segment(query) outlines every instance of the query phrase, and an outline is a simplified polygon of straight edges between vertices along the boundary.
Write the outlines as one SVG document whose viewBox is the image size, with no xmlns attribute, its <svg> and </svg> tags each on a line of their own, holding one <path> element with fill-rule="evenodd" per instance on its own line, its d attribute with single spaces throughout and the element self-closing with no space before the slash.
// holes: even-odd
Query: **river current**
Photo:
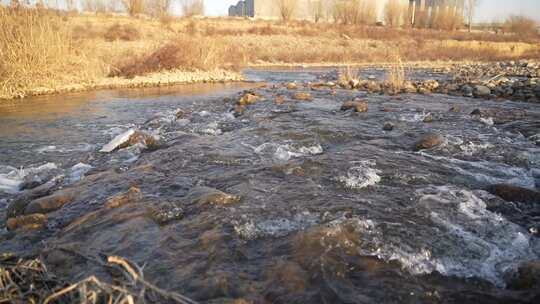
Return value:
<svg viewBox="0 0 540 304">
<path fill-rule="evenodd" d="M 328 70 L 278 71 L 250 70 L 245 75 L 257 82 L 238 84 L 194 85 L 177 88 L 95 92 L 36 98 L 21 102 L 0 104 L 0 225 L 5 226 L 5 208 L 36 186 L 56 180 L 56 191 L 74 190 L 69 203 L 48 214 L 47 229 L 26 232 L 0 231 L 0 251 L 42 258 L 50 271 L 71 282 L 95 274 L 107 279 L 108 273 L 92 260 L 108 255 L 118 255 L 144 266 L 145 278 L 164 289 L 176 291 L 203 303 L 228 303 L 240 299 L 255 303 L 522 303 L 537 301 L 540 291 L 508 289 L 506 278 L 523 262 L 540 260 L 540 206 L 516 202 L 508 203 L 484 190 L 490 185 L 504 183 L 539 190 L 540 178 L 540 105 L 502 100 L 492 101 L 433 94 L 374 95 L 359 91 L 321 87 L 313 90 L 307 84 L 324 78 Z M 114 137 L 135 127 L 159 138 L 159 148 L 148 150 L 136 145 L 107 154 L 97 152 Z M 134 187 L 141 189 L 142 200 L 104 212 L 102 208 L 107 199 Z M 476 108 L 526 112 L 519 120 L 495 121 L 470 115 Z M 239 117 L 230 112 L 242 91 L 249 89 L 262 97 Z M 443 135 L 445 142 L 434 148 L 416 152 L 410 147 L 427 132 Z M 198 198 L 217 189 L 239 198 L 232 204 L 203 204 Z M 166 223 L 156 221 L 149 211 L 174 206 L 183 214 Z M 341 111 L 341 103 L 358 97 L 368 102 L 368 113 Z M 292 98 L 295 92 L 310 92 L 313 101 L 299 101 Z M 297 82 L 298 90 L 288 90 L 282 83 Z M 391 131 L 382 129 L 387 122 L 395 126 Z M 285 100 L 281 105 L 274 102 L 279 95 Z"/>
</svg>

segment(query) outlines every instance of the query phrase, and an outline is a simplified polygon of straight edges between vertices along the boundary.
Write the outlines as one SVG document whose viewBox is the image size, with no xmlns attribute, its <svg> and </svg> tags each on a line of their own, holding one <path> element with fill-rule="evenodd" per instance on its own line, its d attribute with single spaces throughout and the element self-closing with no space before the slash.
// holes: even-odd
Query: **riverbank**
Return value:
<svg viewBox="0 0 540 304">
<path fill-rule="evenodd" d="M 169 18 L 165 20 L 99 14 L 94 15 L 28 10 L 13 11 L 2 7 L 0 11 L 1 28 L 0 39 L 1 53 L 8 55 L 0 57 L 0 98 L 17 98 L 35 95 L 104 88 L 155 86 L 200 81 L 230 81 L 239 79 L 239 74 L 234 72 L 246 67 L 311 66 L 353 66 L 370 64 L 404 62 L 422 62 L 428 65 L 451 65 L 457 62 L 486 62 L 540 58 L 539 38 L 505 34 L 452 32 L 424 29 L 403 29 L 361 25 L 347 25 L 330 23 L 288 22 L 219 18 Z M 220 71 L 218 76 L 206 74 L 210 71 Z M 169 76 L 180 71 L 185 75 Z"/>
<path fill-rule="evenodd" d="M 238 72 L 223 70 L 217 70 L 213 71 L 197 71 L 193 72 L 179 71 L 164 71 L 142 76 L 137 76 L 131 79 L 119 77 L 112 77 L 102 78 L 92 82 L 86 83 L 78 83 L 65 85 L 61 85 L 56 87 L 42 87 L 30 88 L 25 91 L 12 96 L 0 96 L 0 101 L 2 98 L 9 99 L 24 98 L 34 96 L 49 95 L 107 89 L 137 88 L 154 87 L 163 87 L 183 84 L 204 83 L 216 83 L 242 81 L 244 80 L 243 76 Z"/>
</svg>

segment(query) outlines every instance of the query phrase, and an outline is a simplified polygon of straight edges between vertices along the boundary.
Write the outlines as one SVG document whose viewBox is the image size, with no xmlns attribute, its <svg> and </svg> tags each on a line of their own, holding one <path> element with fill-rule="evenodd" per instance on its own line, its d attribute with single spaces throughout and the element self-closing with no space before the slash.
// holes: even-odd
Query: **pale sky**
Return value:
<svg viewBox="0 0 540 304">
<path fill-rule="evenodd" d="M 501 21 L 510 15 L 525 15 L 533 18 L 540 22 L 540 0 L 481 0 L 475 18 L 477 22 L 493 21 L 494 20 Z M 228 7 L 232 4 L 236 4 L 238 0 L 205 0 L 206 11 L 207 15 L 211 15 L 215 16 L 220 15 L 227 15 Z"/>
</svg>

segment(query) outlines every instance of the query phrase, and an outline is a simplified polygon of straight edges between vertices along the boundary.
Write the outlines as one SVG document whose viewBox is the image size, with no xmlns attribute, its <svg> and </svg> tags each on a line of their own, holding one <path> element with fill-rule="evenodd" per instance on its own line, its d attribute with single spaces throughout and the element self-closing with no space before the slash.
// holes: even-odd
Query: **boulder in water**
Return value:
<svg viewBox="0 0 540 304">
<path fill-rule="evenodd" d="M 40 230 L 45 228 L 47 223 L 47 216 L 42 214 L 33 214 L 31 215 L 25 215 L 12 218 L 9 218 L 6 223 L 7 229 L 12 231 L 17 230 Z"/>
<path fill-rule="evenodd" d="M 248 92 L 243 95 L 238 102 L 238 105 L 240 105 L 244 106 L 253 104 L 257 102 L 257 101 L 261 98 L 253 93 Z"/>
<path fill-rule="evenodd" d="M 485 97 L 490 95 L 491 94 L 491 90 L 489 87 L 482 85 L 476 85 L 475 87 L 474 85 L 474 89 L 473 93 L 475 97 Z"/>
<path fill-rule="evenodd" d="M 196 187 L 189 192 L 185 199 L 188 202 L 197 204 L 202 205 L 229 205 L 240 201 L 240 197 L 235 195 L 229 194 L 213 188 L 205 187 Z"/>
<path fill-rule="evenodd" d="M 71 189 L 64 189 L 56 192 L 49 196 L 37 199 L 29 203 L 26 207 L 24 213 L 28 215 L 31 214 L 43 214 L 51 212 L 57 210 L 61 208 L 65 205 L 71 202 L 76 196 L 76 190 L 69 188 Z"/>
<path fill-rule="evenodd" d="M 126 204 L 140 201 L 143 197 L 143 195 L 140 189 L 136 187 L 131 187 L 127 192 L 117 195 L 113 197 L 109 198 L 105 204 L 105 209 L 110 209 L 117 208 Z"/>
<path fill-rule="evenodd" d="M 342 104 L 341 109 L 343 111 L 351 110 L 352 108 L 355 112 L 362 113 L 367 112 L 368 110 L 368 103 L 364 101 L 358 100 L 354 100 L 352 101 L 348 101 Z"/>
<path fill-rule="evenodd" d="M 149 215 L 157 224 L 161 225 L 165 225 L 173 221 L 182 219 L 185 213 L 183 209 L 180 207 L 170 203 L 165 203 L 155 207 L 149 208 Z"/>
<path fill-rule="evenodd" d="M 540 192 L 517 186 L 506 184 L 498 184 L 489 186 L 487 190 L 491 193 L 507 201 L 512 202 L 531 203 L 531 204 L 535 203 L 540 204 Z"/>
<path fill-rule="evenodd" d="M 426 149 L 430 149 L 437 146 L 441 145 L 445 140 L 443 136 L 434 132 L 423 137 L 415 143 L 414 148 L 415 151 L 418 151 Z"/>
<path fill-rule="evenodd" d="M 133 145 L 140 144 L 144 145 L 148 149 L 154 149 L 158 147 L 158 142 L 156 138 L 149 134 L 145 132 L 133 129 L 131 129 L 117 136 L 100 150 L 101 153 L 110 153 L 116 150 L 126 148 Z"/>
<path fill-rule="evenodd" d="M 393 131 L 394 127 L 395 126 L 391 123 L 388 122 L 384 124 L 383 129 L 385 131 Z"/>
<path fill-rule="evenodd" d="M 310 93 L 304 92 L 298 92 L 294 94 L 293 95 L 293 99 L 297 100 L 306 101 L 311 101 L 313 99 Z"/>
<path fill-rule="evenodd" d="M 122 145 L 128 142 L 131 136 L 135 133 L 135 129 L 131 129 L 115 137 L 114 139 L 104 146 L 102 148 L 100 151 L 102 153 L 110 153 L 118 149 Z"/>
<path fill-rule="evenodd" d="M 292 82 L 287 84 L 286 83 L 286 88 L 289 90 L 296 90 L 298 87 L 296 83 Z"/>
</svg>

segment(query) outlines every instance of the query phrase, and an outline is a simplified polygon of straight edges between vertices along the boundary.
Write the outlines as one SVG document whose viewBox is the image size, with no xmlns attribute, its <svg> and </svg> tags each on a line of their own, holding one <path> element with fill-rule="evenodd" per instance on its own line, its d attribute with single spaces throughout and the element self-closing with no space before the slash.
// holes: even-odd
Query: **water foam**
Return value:
<svg viewBox="0 0 540 304">
<path fill-rule="evenodd" d="M 241 223 L 238 220 L 233 222 L 235 231 L 239 236 L 241 238 L 245 240 L 252 240 L 267 237 L 281 237 L 287 235 L 292 232 L 304 229 L 318 223 L 319 219 L 318 215 L 306 211 L 295 215 L 293 218 L 274 218 L 255 221 L 251 219 Z"/>
<path fill-rule="evenodd" d="M 6 166 L 2 166 L 2 170 L 0 170 L 0 192 L 4 192 L 10 194 L 14 194 L 19 192 L 20 188 L 24 182 L 26 178 L 39 178 L 38 174 L 53 170 L 58 169 L 57 165 L 53 163 L 47 163 L 41 166 L 25 168 L 17 169 L 12 167 Z"/>
<path fill-rule="evenodd" d="M 317 143 L 310 145 L 304 145 L 297 143 L 288 143 L 280 144 L 274 143 L 268 142 L 270 143 L 264 143 L 256 147 L 248 146 L 252 148 L 256 154 L 261 155 L 269 155 L 277 160 L 283 161 L 287 161 L 292 158 L 303 157 L 313 155 L 321 155 L 324 151 L 321 145 Z"/>
<path fill-rule="evenodd" d="M 361 161 L 357 162 L 354 162 L 354 167 L 349 168 L 346 175 L 338 177 L 337 180 L 345 185 L 345 187 L 353 189 L 360 189 L 375 185 L 381 181 L 381 177 L 378 175 L 381 171 L 377 169 L 372 168 L 377 164 L 373 161 Z"/>
</svg>

